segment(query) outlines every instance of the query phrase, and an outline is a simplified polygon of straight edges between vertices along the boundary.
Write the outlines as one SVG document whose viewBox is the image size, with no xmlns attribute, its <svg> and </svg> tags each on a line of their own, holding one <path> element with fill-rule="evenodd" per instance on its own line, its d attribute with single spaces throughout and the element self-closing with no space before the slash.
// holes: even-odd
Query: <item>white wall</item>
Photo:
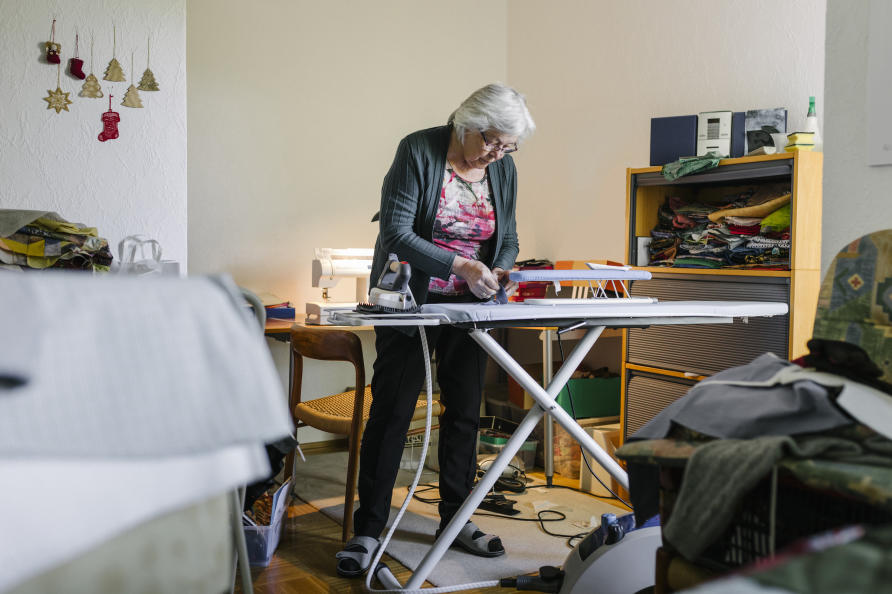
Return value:
<svg viewBox="0 0 892 594">
<path fill-rule="evenodd" d="M 892 166 L 871 167 L 867 165 L 867 125 L 865 107 L 866 95 L 868 26 L 870 15 L 868 0 L 828 0 L 827 11 L 826 73 L 825 82 L 826 109 L 825 126 L 823 130 L 825 158 L 824 162 L 822 271 L 826 271 L 837 252 L 850 242 L 867 233 L 892 227 L 892 208 L 890 204 L 890 189 L 892 185 Z"/>
<path fill-rule="evenodd" d="M 274 0 L 250 3 L 239 0 L 190 0 L 188 4 L 189 232 L 190 273 L 228 271 L 240 285 L 289 299 L 302 311 L 306 300 L 319 300 L 322 291 L 310 287 L 313 247 L 373 247 L 378 227 L 369 221 L 378 208 L 381 184 L 401 138 L 412 131 L 441 124 L 470 92 L 492 81 L 505 81 L 507 72 L 506 1 L 456 0 L 448 4 L 410 0 L 333 0 L 329 2 Z M 310 362 L 305 365 L 304 399 L 341 391 L 354 381 L 348 364 Z M 288 352 L 284 345 L 268 341 L 283 380 L 287 384 Z M 330 293 L 335 299 L 354 300 L 353 283 L 344 281 Z M 372 332 L 362 332 L 367 368 L 374 359 Z M 298 437 L 303 443 L 326 438 L 325 434 L 304 428 Z"/>
<path fill-rule="evenodd" d="M 605 258 L 621 260 L 624 256 L 625 168 L 649 165 L 650 117 L 691 114 L 716 109 L 741 110 L 783 106 L 789 108 L 788 126 L 797 127 L 804 119 L 810 94 L 816 96 L 820 115 L 823 102 L 825 0 L 756 0 L 736 1 L 690 0 L 670 2 L 639 0 L 513 0 L 509 6 L 508 82 L 527 93 L 539 130 L 517 156 L 519 176 L 518 229 L 521 241 L 521 256 L 568 259 Z"/>
<path fill-rule="evenodd" d="M 517 155 L 520 189 L 518 218 L 522 257 L 623 259 L 625 168 L 648 165 L 650 117 L 714 110 L 788 106 L 792 128 L 804 118 L 810 94 L 823 106 L 824 0 L 687 1 L 667 3 L 638 0 L 459 1 L 448 4 L 408 0 L 320 2 L 275 0 L 253 3 L 230 0 L 191 0 L 188 4 L 189 232 L 190 269 L 194 273 L 229 271 L 240 284 L 292 300 L 299 308 L 320 294 L 309 285 L 312 247 L 371 247 L 378 228 L 367 221 L 378 206 L 380 185 L 400 137 L 414 129 L 439 124 L 470 91 L 492 80 L 506 81 L 526 93 L 539 129 Z M 318 368 L 307 376 L 304 397 L 342 390 L 353 378 L 330 368 Z M 286 382 L 287 350 L 276 343 L 272 351 Z M 332 292 L 336 298 L 352 298 L 350 282 Z M 365 335 L 366 356 L 371 360 L 370 332 Z M 309 432 L 300 439 L 310 442 L 320 436 Z"/>
<path fill-rule="evenodd" d="M 186 263 L 186 141 L 185 0 L 158 0 L 148 3 L 119 0 L 80 0 L 76 2 L 46 0 L 0 0 L 0 54 L 5 64 L 0 96 L 0 207 L 56 211 L 68 220 L 97 227 L 100 235 L 108 239 L 114 254 L 119 240 L 128 234 L 142 233 L 160 241 L 166 258 Z M 117 26 L 117 59 L 129 74 L 131 50 L 134 54 L 137 85 L 146 65 L 146 39 L 151 36 L 151 67 L 161 88 L 160 92 L 141 92 L 143 110 L 119 105 L 130 82 L 110 83 L 101 79 L 112 56 L 112 24 Z M 43 43 L 49 39 L 52 17 L 56 16 L 56 41 L 62 44 L 61 90 L 71 93 L 69 111 L 55 112 L 41 99 L 57 86 L 57 66 L 44 62 Z M 106 96 L 100 99 L 78 97 L 83 82 L 66 74 L 68 59 L 74 55 L 76 30 L 80 33 L 79 53 L 89 74 L 91 32 L 95 34 L 93 68 Z M 114 95 L 113 110 L 121 115 L 119 139 L 99 143 L 97 136 L 102 129 L 101 114 L 109 109 L 108 90 Z"/>
<path fill-rule="evenodd" d="M 281 0 L 247 3 L 240 0 L 191 0 L 188 5 L 189 125 L 189 245 L 193 272 L 230 271 L 238 282 L 258 291 L 270 291 L 303 307 L 306 300 L 318 300 L 322 291 L 310 287 L 313 247 L 373 247 L 378 227 L 369 221 L 378 208 L 381 184 L 400 138 L 417 129 L 443 124 L 453 109 L 474 89 L 507 76 L 506 3 L 460 0 L 448 4 L 402 0 L 375 1 L 335 0 L 328 2 Z M 354 288 L 347 281 L 331 292 L 334 297 L 352 300 Z"/>
</svg>

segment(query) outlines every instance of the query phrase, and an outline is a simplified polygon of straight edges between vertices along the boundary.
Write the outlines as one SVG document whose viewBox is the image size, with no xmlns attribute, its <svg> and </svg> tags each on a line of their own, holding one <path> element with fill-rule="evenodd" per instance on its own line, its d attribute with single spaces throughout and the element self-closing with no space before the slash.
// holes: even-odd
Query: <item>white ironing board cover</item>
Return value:
<svg viewBox="0 0 892 594">
<path fill-rule="evenodd" d="M 600 280 L 614 280 L 618 281 L 629 280 L 648 280 L 652 278 L 651 272 L 639 270 L 622 270 L 600 269 L 587 270 L 583 269 L 572 269 L 570 270 L 530 270 L 510 271 L 509 276 L 510 280 L 520 282 L 551 282 L 581 280 L 595 281 Z"/>
<path fill-rule="evenodd" d="M 347 325 L 432 325 L 447 324 L 451 325 L 472 324 L 484 326 L 488 324 L 503 325 L 542 325 L 555 322 L 582 323 L 615 327 L 636 326 L 652 324 L 668 324 L 682 320 L 686 323 L 707 323 L 712 320 L 751 317 L 769 317 L 788 313 L 788 305 L 778 302 L 716 301 L 632 302 L 618 299 L 616 304 L 599 304 L 535 305 L 522 303 L 494 304 L 486 303 L 424 304 L 418 314 L 368 314 L 349 312 L 335 314 L 337 322 Z"/>
<path fill-rule="evenodd" d="M 422 313 L 443 313 L 453 323 L 499 321 L 518 321 L 544 319 L 595 320 L 602 318 L 629 318 L 715 317 L 722 318 L 771 316 L 787 314 L 787 304 L 770 302 L 684 301 L 648 303 L 623 301 L 615 305 L 609 304 L 532 305 L 521 303 L 512 303 L 497 305 L 475 304 L 427 304 L 422 307 Z"/>
</svg>

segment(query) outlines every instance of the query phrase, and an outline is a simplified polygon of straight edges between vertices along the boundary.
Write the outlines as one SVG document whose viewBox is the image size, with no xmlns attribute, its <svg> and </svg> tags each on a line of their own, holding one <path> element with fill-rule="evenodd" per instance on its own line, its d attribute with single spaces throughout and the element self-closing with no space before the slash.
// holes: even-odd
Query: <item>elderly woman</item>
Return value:
<svg viewBox="0 0 892 594">
<path fill-rule="evenodd" d="M 411 290 L 418 303 L 478 301 L 493 297 L 502 285 L 509 291 L 514 288 L 507 275 L 519 251 L 515 228 L 516 172 L 511 154 L 536 128 L 520 92 L 500 84 L 490 84 L 472 93 L 449 118 L 447 125 L 414 132 L 401 141 L 382 187 L 379 235 L 376 244 L 371 280 L 376 283 L 390 252 L 412 265 Z M 406 435 L 425 376 L 418 332 L 379 326 L 376 330 L 376 358 L 371 386 L 373 397 L 370 415 L 362 440 L 358 484 L 359 506 L 354 515 L 354 536 L 338 555 L 337 572 L 343 576 L 359 576 L 368 568 L 388 519 L 391 498 Z M 476 464 L 476 441 L 486 355 L 464 330 L 441 325 L 427 330 L 428 342 L 438 361 L 437 378 L 446 412 L 440 418 L 439 455 L 440 530 L 444 529 L 473 487 Z M 505 554 L 498 536 L 485 534 L 469 521 L 453 543 L 471 554 L 489 557 Z"/>
</svg>

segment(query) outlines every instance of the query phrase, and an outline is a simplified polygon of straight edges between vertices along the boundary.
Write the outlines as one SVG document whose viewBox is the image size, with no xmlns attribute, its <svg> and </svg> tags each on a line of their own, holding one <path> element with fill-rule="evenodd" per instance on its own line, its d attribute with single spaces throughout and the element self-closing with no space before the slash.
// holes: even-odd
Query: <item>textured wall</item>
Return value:
<svg viewBox="0 0 892 594">
<path fill-rule="evenodd" d="M 892 208 L 890 204 L 890 189 L 892 185 L 892 166 L 869 167 L 867 163 L 867 126 L 865 109 L 867 70 L 867 42 L 870 6 L 869 1 L 828 0 L 827 13 L 826 74 L 825 82 L 826 114 L 823 132 L 825 159 L 824 163 L 822 268 L 825 272 L 836 253 L 846 244 L 867 233 L 892 227 Z"/>
<path fill-rule="evenodd" d="M 413 130 L 443 124 L 451 112 L 475 88 L 506 77 L 506 3 L 459 0 L 448 5 L 410 0 L 355 1 L 268 0 L 251 4 L 238 0 L 192 0 L 188 3 L 189 133 L 189 248 L 192 272 L 230 271 L 238 282 L 258 291 L 272 291 L 303 308 L 306 299 L 320 299 L 320 290 L 311 288 L 311 263 L 314 247 L 373 247 L 378 227 L 369 221 L 378 208 L 382 180 L 393 158 L 399 139 Z M 335 298 L 353 299 L 354 288 L 346 281 L 332 291 Z M 467 16 L 459 21 L 448 17 L 451 13 Z"/>
<path fill-rule="evenodd" d="M 624 257 L 625 168 L 649 165 L 650 117 L 690 114 L 717 109 L 736 110 L 783 106 L 789 109 L 789 127 L 800 126 L 806 114 L 809 95 L 816 95 L 819 108 L 823 104 L 825 0 L 777 0 L 656 2 L 641 0 L 558 0 L 551 2 L 513 0 L 509 6 L 509 82 L 527 93 L 539 130 L 519 155 L 520 201 L 518 220 L 522 256 L 568 259 Z"/>
<path fill-rule="evenodd" d="M 306 300 L 319 300 L 322 291 L 311 287 L 313 247 L 373 247 L 378 227 L 369 220 L 379 207 L 381 182 L 392 160 L 399 140 L 411 131 L 445 123 L 449 114 L 471 91 L 493 81 L 506 79 L 507 61 L 506 1 L 456 0 L 446 4 L 411 0 L 335 0 L 323 2 L 304 0 L 268 0 L 253 3 L 236 0 L 188 0 L 189 239 L 190 273 L 229 271 L 238 283 L 258 291 L 271 291 L 303 308 Z M 303 394 L 306 399 L 340 391 L 354 382 L 350 365 L 327 362 L 307 362 Z M 284 344 L 269 342 L 283 381 L 287 386 L 288 352 Z M 354 300 L 354 283 L 348 279 L 330 292 L 335 299 Z M 361 332 L 368 366 L 373 361 L 372 332 Z M 312 429 L 300 430 L 302 443 L 326 437 Z"/>
<path fill-rule="evenodd" d="M 101 236 L 108 239 L 116 256 L 117 241 L 128 234 L 141 233 L 160 240 L 166 258 L 186 262 L 186 139 L 185 0 L 155 0 L 146 3 L 123 0 L 80 0 L 69 2 L 46 0 L 0 0 L 0 53 L 3 57 L 3 81 L 0 91 L 0 207 L 53 210 L 69 220 L 97 227 Z M 119 105 L 130 82 L 110 83 L 101 79 L 112 56 L 112 24 L 117 26 L 117 58 L 129 75 L 131 50 L 134 54 L 136 84 L 146 67 L 146 39 L 151 36 L 151 67 L 161 88 L 160 92 L 141 92 L 143 110 Z M 56 41 L 62 44 L 61 88 L 73 99 L 68 112 L 55 113 L 41 98 L 57 86 L 56 66 L 43 61 L 43 42 L 49 39 L 52 17 L 56 18 Z M 95 34 L 93 70 L 102 85 L 105 97 L 98 99 L 77 97 L 84 82 L 66 74 L 68 59 L 74 55 L 76 29 L 80 34 L 80 52 L 85 72 L 90 73 L 90 33 Z M 97 136 L 102 129 L 101 114 L 108 109 L 108 90 L 114 95 L 112 107 L 121 117 L 119 139 L 99 143 Z"/>
</svg>

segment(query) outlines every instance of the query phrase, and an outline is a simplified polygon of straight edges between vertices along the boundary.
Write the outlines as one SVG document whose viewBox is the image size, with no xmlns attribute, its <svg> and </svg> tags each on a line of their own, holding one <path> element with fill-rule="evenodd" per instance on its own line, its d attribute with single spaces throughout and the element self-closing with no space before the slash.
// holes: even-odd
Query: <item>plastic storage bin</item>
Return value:
<svg viewBox="0 0 892 594">
<path fill-rule="evenodd" d="M 568 413 L 572 416 L 574 412 L 577 419 L 596 417 L 603 417 L 620 415 L 621 378 L 618 376 L 609 378 L 588 378 L 570 379 L 556 398 L 557 403 Z M 570 404 L 570 395 L 572 395 L 572 411 Z"/>
<path fill-rule="evenodd" d="M 287 480 L 274 494 L 272 504 L 271 525 L 265 526 L 247 525 L 248 520 L 243 517 L 245 536 L 250 566 L 268 566 L 280 540 L 291 482 Z"/>
<path fill-rule="evenodd" d="M 504 435 L 480 433 L 478 448 L 478 454 L 498 454 L 503 450 L 510 436 Z M 526 440 L 516 455 L 523 461 L 525 471 L 529 471 L 533 469 L 535 465 L 536 452 L 538 445 L 538 440 Z"/>
</svg>

